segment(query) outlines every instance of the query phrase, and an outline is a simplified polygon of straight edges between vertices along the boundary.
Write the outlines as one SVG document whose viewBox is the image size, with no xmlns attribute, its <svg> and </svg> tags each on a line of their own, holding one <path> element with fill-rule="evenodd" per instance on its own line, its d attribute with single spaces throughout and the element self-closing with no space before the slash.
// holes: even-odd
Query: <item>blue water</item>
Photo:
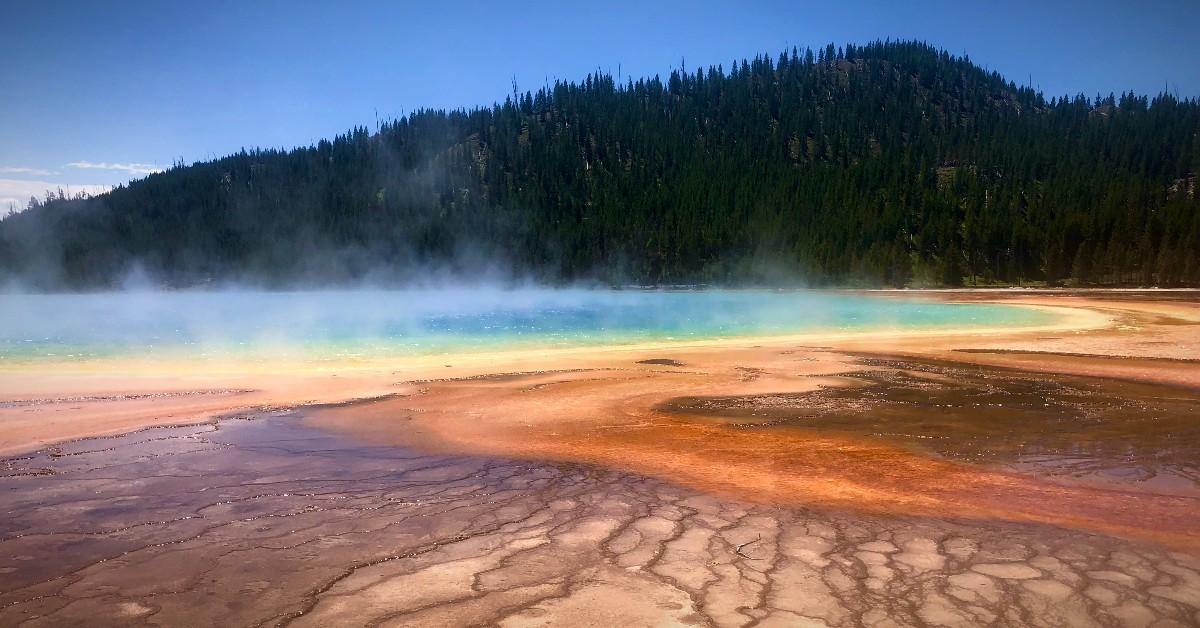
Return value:
<svg viewBox="0 0 1200 628">
<path fill-rule="evenodd" d="M 369 358 L 491 350 L 516 347 L 559 347 L 814 332 L 848 332 L 857 330 L 963 328 L 999 325 L 1025 326 L 1049 322 L 1051 315 L 1036 309 L 990 304 L 957 304 L 805 291 L 657 291 L 456 289 L 450 290 L 309 292 L 132 292 L 68 295 L 0 294 L 0 364 L 52 359 L 83 360 L 127 355 L 200 356 L 302 355 L 307 358 Z"/>
</svg>

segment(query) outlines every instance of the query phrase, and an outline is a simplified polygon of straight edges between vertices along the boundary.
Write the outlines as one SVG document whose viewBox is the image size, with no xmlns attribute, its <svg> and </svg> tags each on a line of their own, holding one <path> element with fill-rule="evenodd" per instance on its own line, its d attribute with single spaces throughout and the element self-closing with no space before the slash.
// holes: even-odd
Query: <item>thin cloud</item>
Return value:
<svg viewBox="0 0 1200 628">
<path fill-rule="evenodd" d="M 38 168 L 22 166 L 5 166 L 0 168 L 0 174 L 12 174 L 36 176 L 47 176 L 60 174 L 59 172 Z"/>
<path fill-rule="evenodd" d="M 77 161 L 66 164 L 66 166 L 81 169 L 96 169 L 122 171 L 134 175 L 148 175 L 163 171 L 163 168 L 154 164 L 138 163 L 117 163 L 101 162 Z"/>
<path fill-rule="evenodd" d="M 7 214 L 10 208 L 17 211 L 25 209 L 31 197 L 35 197 L 42 201 L 48 192 L 56 193 L 61 188 L 69 197 L 81 193 L 93 196 L 110 191 L 113 187 L 108 185 L 55 183 L 46 181 L 17 179 L 0 179 L 0 216 Z"/>
</svg>

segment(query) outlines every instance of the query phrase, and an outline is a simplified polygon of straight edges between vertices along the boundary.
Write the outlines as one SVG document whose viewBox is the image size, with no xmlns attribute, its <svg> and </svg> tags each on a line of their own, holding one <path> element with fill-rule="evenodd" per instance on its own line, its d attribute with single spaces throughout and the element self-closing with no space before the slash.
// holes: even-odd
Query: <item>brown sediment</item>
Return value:
<svg viewBox="0 0 1200 628">
<path fill-rule="evenodd" d="M 676 360 L 668 358 L 651 358 L 636 361 L 638 364 L 659 365 L 678 367 L 686 366 L 685 364 Z"/>
<path fill-rule="evenodd" d="M 859 361 L 870 369 L 844 374 L 849 385 L 824 387 L 808 393 L 671 398 L 654 409 L 684 416 L 704 418 L 742 429 L 801 428 L 813 431 L 872 438 L 950 460 L 1015 469 L 1061 480 L 1094 480 L 1107 487 L 1106 477 L 1123 488 L 1200 495 L 1200 393 L 1184 388 L 1079 376 L 1047 375 L 1033 378 L 1021 371 L 932 360 L 894 359 L 869 355 Z"/>
<path fill-rule="evenodd" d="M 1009 354 L 1018 355 L 1051 356 L 1073 358 L 1110 358 L 1114 356 L 1104 354 L 1055 351 L 1042 351 L 1027 349 L 956 349 L 955 351 L 963 353 L 975 353 L 1004 355 Z M 1200 358 L 1164 357 L 1144 357 L 1140 358 L 1124 357 L 1124 361 L 1171 362 L 1200 363 Z M 1154 341 L 1153 344 L 1170 344 L 1166 341 Z M 1059 338 L 1047 338 L 1043 340 L 1059 340 Z"/>
</svg>

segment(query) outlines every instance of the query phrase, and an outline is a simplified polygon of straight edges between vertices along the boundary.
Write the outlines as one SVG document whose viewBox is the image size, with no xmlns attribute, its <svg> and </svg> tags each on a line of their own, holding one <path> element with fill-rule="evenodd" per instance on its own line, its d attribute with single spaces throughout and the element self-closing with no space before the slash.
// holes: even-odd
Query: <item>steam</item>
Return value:
<svg viewBox="0 0 1200 628">
<path fill-rule="evenodd" d="M 588 259 L 591 268 L 571 267 L 572 253 L 560 239 L 537 237 L 526 213 L 509 204 L 480 210 L 471 203 L 486 203 L 486 192 L 472 187 L 481 174 L 450 163 L 450 156 L 471 145 L 469 139 L 447 133 L 413 155 L 403 155 L 380 133 L 371 137 L 372 162 L 355 184 L 357 190 L 375 190 L 392 201 L 380 220 L 360 206 L 348 234 L 317 220 L 294 220 L 296 208 L 326 208 L 329 185 L 278 186 L 266 200 L 251 190 L 253 166 L 247 172 L 244 153 L 155 175 L 156 165 L 75 162 L 76 167 L 141 169 L 147 178 L 90 199 L 62 197 L 0 220 L 0 289 L 9 292 L 53 292 L 166 289 L 242 290 L 408 289 L 497 285 L 511 288 L 544 285 L 579 287 L 624 287 L 634 281 L 661 281 L 625 247 L 610 246 L 605 259 Z M 696 269 L 688 277 L 737 278 L 742 286 L 804 287 L 793 260 L 765 248 L 744 257 L 713 260 L 710 268 Z M 200 211 L 171 205 L 172 191 L 192 187 L 206 191 L 205 217 L 200 228 L 185 219 L 142 225 L 137 211 L 124 215 L 125 208 L 157 203 L 156 212 L 163 215 Z M 459 221 L 446 217 L 444 197 L 461 195 L 465 208 Z M 163 229 L 147 239 L 144 229 Z"/>
</svg>

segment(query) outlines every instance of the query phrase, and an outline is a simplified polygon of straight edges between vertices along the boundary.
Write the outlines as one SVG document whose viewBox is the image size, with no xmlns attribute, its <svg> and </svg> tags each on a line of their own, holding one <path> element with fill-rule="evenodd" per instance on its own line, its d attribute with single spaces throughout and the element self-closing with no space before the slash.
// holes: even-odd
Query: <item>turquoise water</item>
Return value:
<svg viewBox="0 0 1200 628">
<path fill-rule="evenodd" d="M 1001 325 L 1034 325 L 1048 322 L 1052 315 L 1036 309 L 990 304 L 957 304 L 805 291 L 733 290 L 729 291 L 545 290 L 456 289 L 452 290 L 305 292 L 134 292 L 68 295 L 0 294 L 0 364 L 44 360 L 85 360 L 118 356 L 289 357 L 308 359 L 367 359 L 491 350 L 515 347 L 561 347 L 812 332 L 846 332 L 855 330 L 961 328 Z"/>
</svg>

